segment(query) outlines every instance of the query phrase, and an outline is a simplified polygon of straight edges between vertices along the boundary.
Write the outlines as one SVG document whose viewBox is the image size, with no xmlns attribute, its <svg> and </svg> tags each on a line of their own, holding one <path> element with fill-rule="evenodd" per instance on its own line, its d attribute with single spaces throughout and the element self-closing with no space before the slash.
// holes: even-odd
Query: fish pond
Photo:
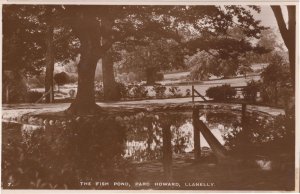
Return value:
<svg viewBox="0 0 300 194">
<path fill-rule="evenodd" d="M 33 125 L 8 122 L 2 122 L 2 188 L 7 189 L 133 189 L 165 189 L 194 190 L 294 190 L 294 130 L 290 119 L 284 116 L 268 116 L 257 114 L 247 114 L 247 138 L 242 135 L 243 128 L 242 119 L 240 111 L 214 110 L 200 110 L 199 119 L 208 127 L 213 135 L 224 148 L 230 157 L 229 161 L 221 161 L 217 158 L 204 137 L 200 133 L 200 146 L 201 156 L 196 161 L 194 150 L 195 145 L 192 111 L 164 111 L 152 112 L 140 111 L 128 114 L 118 114 L 102 116 L 68 118 L 63 121 L 54 122 L 43 125 Z"/>
</svg>

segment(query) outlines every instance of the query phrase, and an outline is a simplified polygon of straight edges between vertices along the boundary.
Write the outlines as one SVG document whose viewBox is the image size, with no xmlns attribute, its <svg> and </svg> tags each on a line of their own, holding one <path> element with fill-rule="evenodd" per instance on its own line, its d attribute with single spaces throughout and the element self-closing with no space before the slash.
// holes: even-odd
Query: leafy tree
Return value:
<svg viewBox="0 0 300 194">
<path fill-rule="evenodd" d="M 246 76 L 247 73 L 252 71 L 251 66 L 251 60 L 248 59 L 253 55 L 258 55 L 258 53 L 263 53 L 267 52 L 265 49 L 259 46 L 255 47 L 251 46 L 251 43 L 232 39 L 225 38 L 227 39 L 213 40 L 204 40 L 200 42 L 202 42 L 201 47 L 196 45 L 191 45 L 193 49 L 200 50 L 195 54 L 190 57 L 186 58 L 185 62 L 191 69 L 191 78 L 199 80 L 208 79 L 211 75 L 227 77 L 236 75 L 238 73 L 244 74 Z M 199 38 L 198 40 L 200 45 Z"/>
<path fill-rule="evenodd" d="M 158 37 L 164 34 L 164 36 L 174 36 L 168 29 L 164 29 L 163 20 L 155 17 L 157 12 L 166 13 L 174 6 L 165 6 L 161 7 L 157 6 L 64 6 L 66 18 L 65 21 L 71 27 L 73 32 L 80 42 L 81 58 L 78 67 L 79 82 L 78 83 L 78 90 L 76 98 L 67 111 L 71 113 L 87 114 L 97 112 L 99 109 L 95 103 L 94 90 L 94 75 L 96 65 L 99 59 L 105 56 L 106 52 L 110 50 L 115 42 L 119 42 L 129 38 L 134 41 L 137 39 L 141 39 L 146 36 L 148 32 L 156 32 Z M 103 72 L 103 75 L 113 75 L 112 72 Z M 106 66 L 104 62 L 102 66 Z M 105 68 L 110 70 L 113 68 Z M 106 82 L 110 84 L 114 82 Z"/>
<path fill-rule="evenodd" d="M 270 88 L 271 90 L 272 91 L 268 93 L 272 93 L 275 94 L 271 96 L 273 96 L 275 105 L 277 105 L 278 101 L 278 93 L 279 87 L 286 87 L 290 77 L 289 72 L 286 71 L 286 63 L 283 58 L 279 55 L 275 54 L 272 58 L 270 63 L 265 69 L 262 73 L 261 76 L 263 80 L 263 83 L 266 87 L 266 89 Z"/>
<path fill-rule="evenodd" d="M 5 60 L 3 68 L 6 70 L 19 71 L 23 71 L 23 73 L 29 76 L 39 74 L 43 71 L 45 66 L 46 71 L 45 80 L 45 91 L 49 91 L 51 86 L 53 90 L 53 79 L 54 63 L 59 62 L 66 61 L 76 56 L 76 42 L 74 46 L 74 36 L 71 36 L 70 29 L 62 25 L 58 21 L 62 10 L 62 6 L 38 5 L 5 5 L 3 9 L 3 15 L 4 43 L 4 52 Z M 50 101 L 50 92 L 46 97 L 46 102 Z"/>
<path fill-rule="evenodd" d="M 285 44 L 288 49 L 289 53 L 289 57 L 290 69 L 293 87 L 295 90 L 295 64 L 296 44 L 296 6 L 294 5 L 289 5 L 287 6 L 288 14 L 288 27 L 286 24 L 284 20 L 282 11 L 281 6 L 277 5 L 272 5 L 271 7 L 274 13 L 280 32 Z"/>
<path fill-rule="evenodd" d="M 181 40 L 179 32 L 180 28 L 187 26 L 192 26 L 197 31 L 196 36 L 200 31 L 203 38 L 206 34 L 214 36 L 221 34 L 225 34 L 228 29 L 236 24 L 236 17 L 240 27 L 247 36 L 251 36 L 258 37 L 261 29 L 259 22 L 254 20 L 251 13 L 241 6 L 225 6 L 221 7 L 215 6 L 93 6 L 61 5 L 52 9 L 49 18 L 53 19 L 56 26 L 60 26 L 63 28 L 54 28 L 54 40 L 57 33 L 63 39 L 57 39 L 65 46 L 57 46 L 57 50 L 64 49 L 63 52 L 58 52 L 55 58 L 62 59 L 67 59 L 71 56 L 77 56 L 68 50 L 75 47 L 75 54 L 80 53 L 80 60 L 78 66 L 78 90 L 76 98 L 72 103 L 68 111 L 71 113 L 86 114 L 93 113 L 99 110 L 95 102 L 94 81 L 96 64 L 112 47 L 114 43 L 126 41 L 126 43 L 139 41 L 149 37 L 153 37 L 159 39 L 162 37 L 175 39 L 180 42 Z M 34 25 L 38 24 L 36 17 L 31 16 L 18 18 L 26 18 L 33 22 Z M 45 11 L 38 12 L 40 16 L 47 16 Z M 22 13 L 35 13 L 28 10 L 21 12 Z M 40 6 L 28 6 L 28 9 L 35 8 Z M 9 30 L 8 22 L 3 26 Z M 40 62 L 43 67 L 41 60 L 33 60 L 35 63 Z M 251 6 L 252 9 L 259 11 L 257 7 Z M 45 20 L 40 24 L 48 25 Z M 44 32 L 44 30 L 37 30 L 36 33 Z M 104 76 L 112 73 L 103 72 Z M 65 38 L 69 33 L 71 38 Z M 34 56 L 44 58 L 39 54 Z M 20 49 L 20 44 L 15 48 Z M 27 57 L 32 56 L 32 51 Z M 44 49 L 47 47 L 43 46 L 40 48 Z M 31 65 L 27 66 L 32 68 L 34 66 Z M 32 29 L 38 29 L 38 26 Z M 35 64 L 34 67 L 39 67 Z M 47 8 L 52 6 L 46 6 Z"/>
<path fill-rule="evenodd" d="M 267 28 L 260 25 L 260 21 L 255 21 L 250 10 L 252 9 L 257 12 L 260 13 L 260 8 L 256 6 L 243 7 L 241 6 L 222 6 L 222 12 L 217 14 L 216 18 L 223 18 L 225 19 L 212 20 L 214 25 L 208 27 L 208 29 L 200 29 L 200 31 L 196 28 L 200 33 L 188 41 L 185 46 L 189 50 L 189 55 L 193 58 L 188 58 L 186 62 L 188 66 L 192 66 L 192 78 L 199 79 L 206 79 L 211 75 L 221 76 L 228 77 L 226 76 L 236 75 L 236 73 L 242 73 L 246 76 L 247 73 L 251 71 L 250 63 L 248 62 L 248 58 L 252 53 L 257 54 L 262 54 L 268 52 L 268 51 L 259 45 L 255 46 L 251 44 L 250 40 L 255 38 L 257 39 L 261 37 L 261 31 Z M 208 58 L 208 60 L 202 59 L 202 55 Z"/>
<path fill-rule="evenodd" d="M 160 39 L 162 40 L 149 41 L 149 45 L 143 46 L 139 45 L 134 47 L 132 52 L 128 52 L 124 55 L 124 59 L 120 65 L 122 70 L 126 72 L 142 72 L 146 79 L 148 84 L 154 84 L 157 78 L 157 72 L 159 71 L 166 70 L 178 67 L 182 67 L 184 65 L 183 60 L 183 54 L 180 47 L 176 42 L 169 39 Z"/>
<path fill-rule="evenodd" d="M 6 70 L 14 72 L 24 72 L 24 74 L 38 74 L 42 71 L 43 63 L 43 59 L 45 56 L 45 48 L 42 39 L 46 37 L 41 32 L 41 27 L 35 23 L 35 21 L 32 17 L 31 13 L 35 11 L 34 7 L 27 10 L 25 6 L 9 5 L 5 5 L 3 11 L 3 70 Z"/>
</svg>

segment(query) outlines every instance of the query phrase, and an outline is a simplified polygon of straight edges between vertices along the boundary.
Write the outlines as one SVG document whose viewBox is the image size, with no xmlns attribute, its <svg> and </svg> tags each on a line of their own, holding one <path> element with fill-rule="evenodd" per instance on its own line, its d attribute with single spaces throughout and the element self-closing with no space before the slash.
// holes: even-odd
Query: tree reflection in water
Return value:
<svg viewBox="0 0 300 194">
<path fill-rule="evenodd" d="M 44 128 L 36 129 L 32 131 L 16 129 L 17 126 L 3 125 L 2 179 L 4 189 L 9 182 L 13 183 L 12 188 L 51 188 L 86 188 L 79 185 L 80 181 L 125 181 L 132 183 L 142 175 L 137 172 L 141 169 L 145 172 L 142 176 L 147 176 L 147 164 L 161 163 L 160 169 L 164 171 L 166 180 L 172 179 L 172 171 L 175 167 L 175 161 L 178 156 L 193 158 L 193 153 L 194 146 L 192 121 L 190 112 L 175 113 L 169 112 L 146 113 L 141 112 L 136 114 L 117 116 L 96 117 L 71 119 L 60 125 L 49 125 Z M 239 130 L 241 118 L 234 113 L 209 111 L 201 113 L 200 118 L 209 128 L 212 132 L 223 145 L 235 145 L 236 139 L 233 139 L 232 134 Z M 209 147 L 201 135 L 201 147 Z M 179 167 L 183 165 L 186 160 L 181 160 Z M 87 188 L 103 188 L 94 186 L 87 186 Z"/>
<path fill-rule="evenodd" d="M 140 119 L 124 119 L 127 123 L 126 144 L 125 154 L 124 157 L 137 162 L 141 162 L 151 160 L 162 158 L 163 135 L 162 130 L 163 126 L 170 126 L 171 136 L 172 152 L 177 154 L 190 152 L 194 150 L 193 129 L 191 113 L 183 113 L 179 114 L 171 113 L 158 113 L 153 115 L 150 115 L 136 116 Z M 210 112 L 206 112 L 201 115 L 200 119 L 204 121 L 211 130 L 212 132 L 223 145 L 225 143 L 223 137 L 226 132 L 239 125 L 237 118 L 237 115 L 226 113 L 226 117 L 222 114 Z M 201 134 L 201 147 L 209 147 L 209 146 Z"/>
</svg>

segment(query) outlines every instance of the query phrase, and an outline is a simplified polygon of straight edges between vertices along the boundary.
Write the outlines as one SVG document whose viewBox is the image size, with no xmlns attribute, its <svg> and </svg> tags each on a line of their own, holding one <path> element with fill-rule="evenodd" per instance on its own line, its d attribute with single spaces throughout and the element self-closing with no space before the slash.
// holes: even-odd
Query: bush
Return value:
<svg viewBox="0 0 300 194">
<path fill-rule="evenodd" d="M 208 98 L 213 98 L 215 100 L 222 101 L 231 99 L 236 95 L 236 91 L 232 88 L 231 87 L 230 85 L 225 84 L 221 86 L 212 87 L 208 88 L 208 90 L 206 92 L 206 96 L 210 97 Z"/>
<path fill-rule="evenodd" d="M 63 72 L 59 73 L 58 73 L 54 75 L 54 79 L 57 84 L 58 85 L 60 86 L 65 84 L 69 82 L 68 81 L 69 77 L 67 73 Z"/>
<path fill-rule="evenodd" d="M 25 130 L 22 131 L 18 128 L 4 125 L 5 129 L 11 130 L 5 130 L 4 137 L 5 145 L 2 151 L 2 175 L 3 187 L 7 189 L 75 189 L 84 188 L 80 185 L 80 181 L 93 180 L 114 180 L 121 179 L 130 181 L 132 169 L 126 161 L 121 157 L 125 140 L 125 128 L 111 119 L 101 121 L 97 118 L 90 118 L 89 121 L 82 120 L 79 122 L 74 121 L 70 123 L 67 123 L 65 127 L 49 126 L 45 129 Z M 9 187 L 8 183 L 12 183 Z"/>
<path fill-rule="evenodd" d="M 74 98 L 76 93 L 74 89 L 70 89 L 72 90 L 69 90 L 69 93 L 68 91 L 70 98 Z"/>
<path fill-rule="evenodd" d="M 125 85 L 126 84 L 120 82 L 116 82 L 118 91 L 120 92 L 121 98 L 128 98 L 129 96 L 129 87 Z"/>
<path fill-rule="evenodd" d="M 161 85 L 154 85 L 153 88 L 154 93 L 155 91 L 156 98 L 164 98 L 165 96 L 166 87 Z"/>
<path fill-rule="evenodd" d="M 140 85 L 133 85 L 130 90 L 134 98 L 146 98 L 148 94 L 148 91 L 144 86 Z"/>
<path fill-rule="evenodd" d="M 295 139 L 295 128 L 294 124 L 295 122 L 294 117 L 288 117 L 280 115 L 271 120 L 267 118 L 260 118 L 257 116 L 247 117 L 245 126 L 247 126 L 247 133 L 243 133 L 241 129 L 239 124 L 233 128 L 233 130 L 229 131 L 224 135 L 225 141 L 225 145 L 229 147 L 233 151 L 241 154 L 245 154 L 249 157 L 250 152 L 263 152 L 260 154 L 273 153 L 283 153 L 292 152 L 294 155 L 293 150 L 295 145 L 294 137 Z"/>
<path fill-rule="evenodd" d="M 191 95 L 191 90 L 190 89 L 186 89 L 186 95 L 185 93 L 186 97 L 190 97 Z"/>
<path fill-rule="evenodd" d="M 179 91 L 182 91 L 177 87 L 173 86 L 169 88 L 169 91 L 173 97 L 181 97 L 182 95 L 183 94 Z"/>
<path fill-rule="evenodd" d="M 248 82 L 246 87 L 244 88 L 243 89 L 243 95 L 245 100 L 248 100 L 254 103 L 255 101 L 256 103 L 256 95 L 259 90 L 259 88 L 261 84 L 259 82 L 255 82 L 253 79 L 252 81 Z"/>
<path fill-rule="evenodd" d="M 29 91 L 27 94 L 27 102 L 31 103 L 35 103 L 36 102 L 43 96 L 43 92 L 33 91 Z"/>
<path fill-rule="evenodd" d="M 104 98 L 104 91 L 102 82 L 96 82 L 95 85 L 95 98 L 98 100 L 103 100 Z"/>
</svg>

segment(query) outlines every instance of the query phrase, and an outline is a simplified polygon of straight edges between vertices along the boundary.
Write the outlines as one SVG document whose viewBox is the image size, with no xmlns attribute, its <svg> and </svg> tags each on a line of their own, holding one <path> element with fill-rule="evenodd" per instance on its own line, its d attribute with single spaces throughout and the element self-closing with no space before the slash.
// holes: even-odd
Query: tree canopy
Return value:
<svg viewBox="0 0 300 194">
<path fill-rule="evenodd" d="M 44 39 L 49 26 L 53 26 L 54 60 L 67 60 L 80 54 L 80 60 L 78 66 L 78 90 L 76 98 L 70 107 L 69 112 L 86 114 L 99 110 L 95 103 L 94 84 L 94 76 L 97 62 L 109 52 L 116 43 L 136 44 L 146 41 L 150 38 L 154 41 L 162 41 L 162 38 L 175 40 L 182 48 L 178 50 L 190 53 L 202 50 L 208 51 L 212 49 L 217 50 L 220 57 L 231 56 L 234 60 L 242 49 L 251 49 L 246 40 L 238 40 L 227 37 L 230 30 L 238 26 L 246 37 L 259 38 L 264 27 L 260 25 L 260 21 L 255 20 L 250 10 L 260 11 L 258 6 L 180 6 L 174 5 L 170 6 L 128 5 L 103 5 L 99 6 L 89 5 L 12 5 L 5 5 L 3 14 L 5 22 L 3 22 L 5 42 L 4 68 L 25 69 L 29 71 L 34 70 L 38 72 L 43 67 L 47 51 Z M 171 64 L 167 61 L 159 64 Z M 18 24 L 10 26 L 10 22 Z M 149 50 L 153 48 L 150 43 Z M 11 57 L 18 53 L 17 57 Z"/>
</svg>

